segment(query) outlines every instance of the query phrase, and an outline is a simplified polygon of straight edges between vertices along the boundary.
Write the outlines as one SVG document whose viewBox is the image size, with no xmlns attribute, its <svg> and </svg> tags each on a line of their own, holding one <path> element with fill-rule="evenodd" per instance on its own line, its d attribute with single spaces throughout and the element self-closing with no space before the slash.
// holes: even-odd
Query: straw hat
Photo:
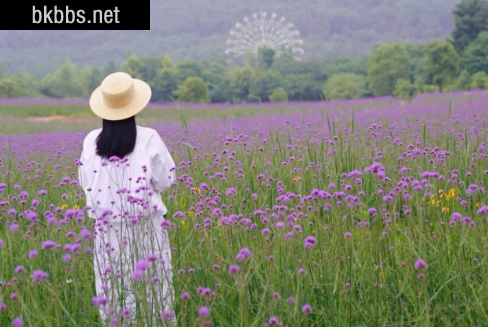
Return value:
<svg viewBox="0 0 488 327">
<path fill-rule="evenodd" d="M 93 112 L 98 116 L 104 119 L 113 121 L 126 119 L 140 112 L 148 103 L 151 97 L 151 89 L 148 84 L 140 80 L 134 79 L 128 74 L 121 72 L 117 72 L 107 76 L 102 82 L 101 86 L 94 90 L 90 98 L 90 106 Z"/>
</svg>

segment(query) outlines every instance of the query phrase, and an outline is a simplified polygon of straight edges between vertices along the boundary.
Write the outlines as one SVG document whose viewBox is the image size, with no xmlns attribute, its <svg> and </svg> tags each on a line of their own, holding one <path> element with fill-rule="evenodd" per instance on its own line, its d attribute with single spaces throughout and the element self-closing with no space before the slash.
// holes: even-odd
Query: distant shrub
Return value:
<svg viewBox="0 0 488 327">
<path fill-rule="evenodd" d="M 288 100 L 288 95 L 285 90 L 281 87 L 278 88 L 277 87 L 269 97 L 270 101 L 273 102 L 287 102 Z"/>
<path fill-rule="evenodd" d="M 456 87 L 458 90 L 467 91 L 471 89 L 471 77 L 468 71 L 467 70 L 463 70 L 459 75 L 456 82 Z"/>
<path fill-rule="evenodd" d="M 394 96 L 400 99 L 406 100 L 410 100 L 416 95 L 417 91 L 416 87 L 408 81 L 402 78 L 397 81 L 396 86 L 393 92 Z"/>
<path fill-rule="evenodd" d="M 331 76 L 327 81 L 324 88 L 324 93 L 327 98 L 332 99 L 352 99 L 359 98 L 363 97 L 366 92 L 366 77 L 362 75 L 351 73 L 340 73 Z"/>
<path fill-rule="evenodd" d="M 22 96 L 22 90 L 19 84 L 16 82 L 10 79 L 3 79 L 5 80 L 0 80 L 0 98 L 17 98 L 21 96 Z"/>
<path fill-rule="evenodd" d="M 488 76 L 485 72 L 481 71 L 482 72 L 478 72 L 472 75 L 470 86 L 471 84 L 471 89 L 485 89 L 487 85 L 486 85 L 488 81 Z"/>
<path fill-rule="evenodd" d="M 209 102 L 209 93 L 208 88 L 204 81 L 199 77 L 189 77 L 181 84 L 177 92 L 176 92 L 179 98 L 179 101 L 184 102 L 194 102 L 192 103 Z"/>
</svg>

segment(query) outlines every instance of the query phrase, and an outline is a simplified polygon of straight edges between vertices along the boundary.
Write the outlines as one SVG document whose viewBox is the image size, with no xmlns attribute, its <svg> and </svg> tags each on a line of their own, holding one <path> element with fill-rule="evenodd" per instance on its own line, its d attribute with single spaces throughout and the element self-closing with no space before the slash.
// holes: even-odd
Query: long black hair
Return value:
<svg viewBox="0 0 488 327">
<path fill-rule="evenodd" d="M 116 156 L 122 159 L 127 155 L 133 152 L 135 146 L 137 134 L 137 128 L 135 120 L 135 115 L 126 119 L 116 121 L 112 121 L 103 119 L 103 124 L 102 131 L 96 139 L 97 150 L 96 151 L 97 155 L 107 159 L 113 156 Z"/>
</svg>

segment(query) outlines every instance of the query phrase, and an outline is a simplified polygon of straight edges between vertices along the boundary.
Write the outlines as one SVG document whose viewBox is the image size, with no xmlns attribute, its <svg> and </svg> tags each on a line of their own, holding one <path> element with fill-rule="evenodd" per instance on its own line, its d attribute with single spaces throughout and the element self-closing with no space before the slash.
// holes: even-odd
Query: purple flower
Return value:
<svg viewBox="0 0 488 327">
<path fill-rule="evenodd" d="M 164 320 L 168 320 L 173 319 L 174 315 L 172 310 L 168 309 L 166 309 L 166 311 L 165 309 L 161 315 L 161 319 Z"/>
<path fill-rule="evenodd" d="M 305 304 L 304 306 L 303 304 L 302 311 L 304 313 L 308 313 L 312 312 L 312 308 L 309 304 Z"/>
<path fill-rule="evenodd" d="M 1 249 L 4 245 L 4 242 L 1 238 L 0 240 L 0 247 Z"/>
<path fill-rule="evenodd" d="M 27 215 L 27 219 L 32 222 L 34 222 L 38 221 L 38 217 L 37 213 L 30 211 Z"/>
<path fill-rule="evenodd" d="M 211 311 L 207 308 L 209 307 L 204 306 L 200 306 L 198 309 L 198 315 L 201 316 L 209 316 L 210 312 Z"/>
<path fill-rule="evenodd" d="M 271 324 L 278 324 L 279 322 L 278 318 L 274 316 L 273 316 L 269 318 L 268 323 Z"/>
<path fill-rule="evenodd" d="M 305 242 L 304 247 L 306 248 L 310 248 L 314 246 L 314 245 L 317 241 L 315 237 L 311 236 L 307 236 L 305 240 Z"/>
<path fill-rule="evenodd" d="M 6 309 L 7 307 L 5 303 L 1 303 L 0 301 L 0 311 L 2 311 Z"/>
<path fill-rule="evenodd" d="M 368 211 L 368 212 L 371 216 L 376 217 L 377 213 L 377 210 L 374 208 L 370 208 Z"/>
<path fill-rule="evenodd" d="M 20 273 L 24 271 L 24 267 L 20 265 L 16 267 L 14 271 L 16 272 L 14 273 Z"/>
<path fill-rule="evenodd" d="M 229 268 L 229 274 L 231 275 L 239 271 L 240 270 L 240 266 L 236 265 L 231 265 Z"/>
<path fill-rule="evenodd" d="M 283 222 L 278 222 L 274 224 L 276 226 L 274 227 L 280 228 L 280 229 L 285 227 L 285 223 Z"/>
<path fill-rule="evenodd" d="M 182 299 L 186 300 L 190 298 L 190 296 L 188 292 L 183 292 L 181 296 Z"/>
<path fill-rule="evenodd" d="M 147 260 L 145 259 L 141 259 L 137 261 L 135 266 L 136 270 L 146 271 L 148 269 L 149 265 Z"/>
<path fill-rule="evenodd" d="M 47 193 L 48 192 L 44 189 L 42 189 L 38 191 L 38 194 L 42 196 L 46 195 Z"/>
<path fill-rule="evenodd" d="M 484 214 L 488 212 L 488 206 L 486 205 L 484 205 L 477 210 L 477 214 Z"/>
<path fill-rule="evenodd" d="M 132 274 L 132 279 L 135 280 L 140 280 L 143 276 L 144 272 L 142 270 L 136 269 Z"/>
<path fill-rule="evenodd" d="M 419 259 L 418 259 L 414 264 L 415 269 L 420 270 L 428 267 L 428 266 L 423 260 Z"/>
<path fill-rule="evenodd" d="M 107 303 L 108 303 L 109 298 L 105 296 L 101 296 L 99 297 L 92 297 L 91 301 L 93 305 L 98 307 Z"/>
<path fill-rule="evenodd" d="M 24 326 L 24 322 L 23 321 L 20 317 L 17 317 L 12 320 L 12 325 L 15 327 L 22 327 Z"/>
<path fill-rule="evenodd" d="M 348 238 L 352 237 L 352 236 L 351 232 L 345 232 L 344 235 L 347 239 Z"/>
<path fill-rule="evenodd" d="M 236 194 L 236 190 L 235 187 L 231 187 L 227 189 L 226 193 L 227 197 L 232 197 Z"/>
<path fill-rule="evenodd" d="M 40 282 L 48 278 L 49 276 L 49 274 L 48 273 L 41 270 L 34 270 L 33 275 L 32 273 L 32 278 L 34 282 Z"/>
<path fill-rule="evenodd" d="M 251 257 L 252 256 L 252 252 L 247 248 L 242 248 L 236 256 L 236 259 L 239 261 L 243 261 L 243 260 Z"/>
<path fill-rule="evenodd" d="M 47 241 L 42 241 L 41 244 L 41 248 L 44 249 L 49 248 L 53 248 L 57 246 L 57 245 L 54 241 L 50 240 L 45 240 Z"/>
</svg>

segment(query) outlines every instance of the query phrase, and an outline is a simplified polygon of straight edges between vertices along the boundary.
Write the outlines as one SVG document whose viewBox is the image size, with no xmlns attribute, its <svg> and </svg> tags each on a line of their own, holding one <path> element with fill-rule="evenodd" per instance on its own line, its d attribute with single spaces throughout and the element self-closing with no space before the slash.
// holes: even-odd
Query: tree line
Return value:
<svg viewBox="0 0 488 327">
<path fill-rule="evenodd" d="M 313 101 L 325 99 L 348 99 L 377 96 L 391 95 L 404 99 L 410 99 L 418 93 L 444 92 L 452 90 L 488 89 L 488 0 L 464 0 L 454 9 L 455 27 L 450 38 L 445 40 L 434 40 L 426 44 L 384 44 L 375 48 L 368 58 L 345 58 L 321 61 L 297 61 L 290 55 L 284 54 L 277 57 L 273 49 L 265 47 L 259 49 L 257 54 L 250 53 L 245 57 L 243 66 L 234 68 L 226 57 L 200 61 L 191 60 L 176 64 L 167 56 L 162 57 L 154 56 L 142 57 L 131 55 L 118 68 L 112 61 L 102 68 L 90 67 L 80 68 L 68 61 L 54 72 L 41 79 L 27 74 L 9 74 L 0 67 L 0 97 L 87 98 L 107 74 L 117 71 L 125 71 L 133 77 L 149 82 L 153 90 L 151 102 L 193 102 L 230 103 L 279 101 Z"/>
</svg>

